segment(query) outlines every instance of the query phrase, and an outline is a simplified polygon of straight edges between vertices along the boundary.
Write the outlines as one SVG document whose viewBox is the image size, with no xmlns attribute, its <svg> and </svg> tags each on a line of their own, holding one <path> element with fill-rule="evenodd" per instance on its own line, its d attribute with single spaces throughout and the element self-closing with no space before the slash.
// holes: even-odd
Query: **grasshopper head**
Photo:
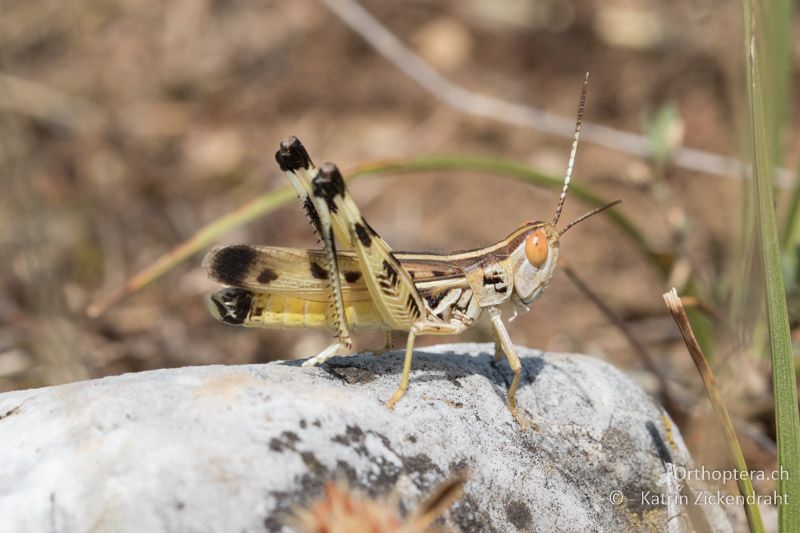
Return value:
<svg viewBox="0 0 800 533">
<path fill-rule="evenodd" d="M 512 266 L 514 273 L 514 300 L 526 307 L 539 298 L 548 285 L 554 273 L 558 257 L 560 237 L 575 225 L 620 203 L 622 200 L 616 200 L 587 212 L 561 229 L 557 229 L 554 223 L 542 222 L 529 223 L 529 229 L 523 240 L 511 253 Z"/>
<path fill-rule="evenodd" d="M 557 264 L 559 247 L 559 233 L 553 224 L 546 222 L 537 222 L 532 224 L 529 232 L 522 242 L 512 251 L 511 256 L 514 274 L 514 300 L 526 307 L 539 298 L 548 285 L 554 273 Z"/>
</svg>

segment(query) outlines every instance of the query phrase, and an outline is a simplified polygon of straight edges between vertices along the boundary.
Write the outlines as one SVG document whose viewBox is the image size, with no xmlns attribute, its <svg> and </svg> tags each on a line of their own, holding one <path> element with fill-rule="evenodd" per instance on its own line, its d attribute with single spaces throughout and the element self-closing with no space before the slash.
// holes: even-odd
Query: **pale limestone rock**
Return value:
<svg viewBox="0 0 800 533">
<path fill-rule="evenodd" d="M 153 371 L 0 395 L 0 531 L 231 532 L 288 530 L 284 522 L 293 507 L 316 499 L 324 482 L 336 478 L 373 495 L 397 494 L 403 510 L 411 511 L 439 483 L 464 465 L 472 471 L 465 495 L 444 514 L 444 524 L 460 531 L 626 531 L 631 524 L 648 523 L 667 531 L 667 505 L 642 505 L 641 492 L 665 493 L 665 461 L 689 467 L 691 460 L 676 427 L 669 437 L 662 410 L 622 373 L 596 358 L 519 349 L 525 371 L 517 399 L 533 428 L 523 432 L 505 407 L 505 392 L 512 375 L 505 361 L 495 366 L 490 345 L 459 344 L 420 349 L 415 355 L 410 390 L 393 412 L 383 406 L 398 384 L 402 354 L 335 358 L 318 368 L 301 368 L 298 361 L 242 366 L 209 366 Z M 729 523 L 719 507 L 704 507 L 691 514 L 709 523 L 711 531 L 730 531 Z M 621 491 L 626 501 L 617 505 L 610 502 L 612 491 Z M 688 525 L 687 513 L 669 524 Z"/>
</svg>

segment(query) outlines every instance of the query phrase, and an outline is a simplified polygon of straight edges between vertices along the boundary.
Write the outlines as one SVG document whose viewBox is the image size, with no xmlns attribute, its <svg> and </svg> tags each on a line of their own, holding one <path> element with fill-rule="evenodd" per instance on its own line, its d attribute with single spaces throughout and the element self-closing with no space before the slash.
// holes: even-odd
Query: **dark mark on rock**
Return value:
<svg viewBox="0 0 800 533">
<path fill-rule="evenodd" d="M 466 377 L 466 375 L 462 373 L 463 374 L 456 374 L 448 372 L 446 375 L 447 380 L 458 388 L 460 389 L 464 387 L 461 385 L 460 379 Z"/>
<path fill-rule="evenodd" d="M 295 451 L 295 444 L 300 441 L 300 438 L 294 433 L 290 431 L 286 431 L 282 433 L 280 438 L 271 438 L 269 445 L 270 449 L 279 453 L 288 450 Z"/>
<path fill-rule="evenodd" d="M 371 494 L 387 494 L 394 488 L 403 468 L 394 461 L 389 459 L 380 452 L 376 454 L 374 446 L 367 447 L 365 442 L 367 435 L 379 439 L 389 456 L 400 457 L 392 448 L 389 440 L 385 435 L 372 431 L 365 433 L 359 426 L 349 425 L 345 428 L 345 433 L 334 436 L 331 440 L 339 444 L 350 447 L 357 455 L 366 459 L 375 466 L 367 471 L 365 484 L 369 489 Z"/>
<path fill-rule="evenodd" d="M 532 526 L 531 522 L 532 520 L 532 516 L 528 507 L 521 501 L 517 500 L 512 500 L 506 506 L 506 515 L 508 519 L 517 529 L 524 530 L 529 530 Z"/>
<path fill-rule="evenodd" d="M 344 381 L 349 384 L 364 384 L 376 380 L 376 374 L 369 370 L 363 368 L 352 366 L 340 366 L 328 364 L 323 368 L 331 375 Z"/>
<path fill-rule="evenodd" d="M 19 404 L 0 416 L 0 420 L 2 420 L 20 412 L 21 412 L 21 410 L 22 404 Z"/>
<path fill-rule="evenodd" d="M 469 461 L 463 458 L 456 461 L 452 461 L 448 466 L 449 472 L 463 472 L 467 470 L 469 466 Z"/>
<path fill-rule="evenodd" d="M 300 453 L 301 458 L 308 469 L 312 473 L 316 475 L 321 478 L 327 477 L 328 473 L 328 469 L 321 463 L 319 461 L 312 452 L 305 451 Z"/>
<path fill-rule="evenodd" d="M 667 445 L 664 441 L 655 425 L 652 421 L 647 421 L 645 425 L 660 459 L 664 463 L 666 469 L 666 463 L 672 463 L 673 461 L 670 451 Z"/>
<path fill-rule="evenodd" d="M 273 514 L 265 518 L 263 522 L 264 529 L 270 533 L 278 533 L 284 530 L 283 520 L 282 522 L 277 516 Z"/>
<path fill-rule="evenodd" d="M 471 496 L 465 495 L 451 507 L 450 515 L 453 520 L 458 526 L 460 531 L 478 531 L 492 533 L 497 530 L 490 526 L 492 522 L 491 518 Z"/>
<path fill-rule="evenodd" d="M 363 443 L 364 437 L 364 432 L 357 426 L 347 425 L 344 434 L 337 435 L 332 438 L 333 441 L 346 446 L 350 446 L 354 444 L 359 444 Z"/>
<path fill-rule="evenodd" d="M 403 461 L 405 468 L 408 472 L 424 475 L 430 472 L 435 472 L 439 478 L 444 476 L 442 471 L 430 458 L 430 457 L 424 454 L 417 454 L 419 455 L 409 456 L 404 458 Z"/>
<path fill-rule="evenodd" d="M 352 488 L 367 489 L 359 480 L 356 470 L 350 465 L 343 460 L 339 459 L 336 464 L 336 469 L 337 475 L 342 476 L 346 479 L 348 486 Z"/>
<path fill-rule="evenodd" d="M 54 533 L 58 531 L 56 521 L 56 496 L 54 492 L 50 492 L 50 530 Z"/>
</svg>

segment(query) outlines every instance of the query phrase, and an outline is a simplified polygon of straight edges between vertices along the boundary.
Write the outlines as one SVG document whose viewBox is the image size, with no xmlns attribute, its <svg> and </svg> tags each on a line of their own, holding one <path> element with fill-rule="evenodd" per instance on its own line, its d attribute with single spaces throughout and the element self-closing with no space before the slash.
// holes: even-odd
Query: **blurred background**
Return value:
<svg viewBox="0 0 800 533">
<path fill-rule="evenodd" d="M 752 187 L 726 157 L 746 158 L 745 78 L 741 4 L 726 2 L 440 0 L 342 2 L 226 0 L 119 1 L 0 0 L 0 151 L 3 185 L 0 207 L 0 392 L 142 370 L 189 365 L 253 363 L 313 355 L 329 342 L 330 333 L 236 329 L 219 324 L 207 313 L 202 296 L 215 288 L 200 268 L 203 250 L 95 318 L 86 310 L 203 227 L 260 195 L 287 185 L 272 157 L 281 138 L 297 134 L 316 162 L 334 161 L 345 171 L 376 160 L 410 161 L 422 156 L 484 156 L 524 165 L 558 178 L 564 171 L 584 72 L 591 73 L 585 120 L 611 130 L 589 129 L 578 151 L 574 181 L 605 200 L 624 199 L 619 208 L 646 243 L 645 251 L 605 216 L 595 217 L 566 234 L 559 255 L 651 354 L 650 368 L 624 332 L 560 271 L 541 300 L 509 327 L 514 342 L 539 349 L 588 353 L 613 362 L 663 401 L 666 381 L 671 411 L 700 464 L 725 468 L 726 457 L 700 380 L 660 296 L 672 285 L 694 300 L 693 317 L 735 420 L 750 468 L 774 468 L 775 450 L 769 361 L 759 346 L 760 276 L 749 266 L 743 210 Z M 499 240 L 525 221 L 552 218 L 559 192 L 493 171 L 442 171 L 376 175 L 351 184 L 352 194 L 368 220 L 395 249 L 444 251 L 480 247 Z M 315 248 L 316 240 L 298 201 L 227 233 L 219 241 Z M 361 5 L 417 57 L 451 82 L 437 95 L 422 87 L 391 58 L 364 40 L 371 23 L 356 20 Z M 514 108 L 505 115 L 447 101 L 457 88 L 561 116 L 563 122 L 543 120 Z M 418 346 L 449 341 L 491 341 L 490 329 L 480 326 L 457 338 L 421 337 Z M 562 220 L 569 221 L 592 207 L 571 196 Z M 787 134 L 782 165 L 797 166 L 797 141 Z M 369 334 L 355 337 L 357 350 L 379 347 L 383 337 Z M 779 190 L 779 222 L 791 194 L 785 180 Z M 787 77 L 797 77 L 796 44 L 787 60 Z M 698 150 L 670 160 L 680 144 Z M 798 117 L 783 110 L 791 128 Z M 755 488 L 772 490 L 770 481 Z"/>
</svg>

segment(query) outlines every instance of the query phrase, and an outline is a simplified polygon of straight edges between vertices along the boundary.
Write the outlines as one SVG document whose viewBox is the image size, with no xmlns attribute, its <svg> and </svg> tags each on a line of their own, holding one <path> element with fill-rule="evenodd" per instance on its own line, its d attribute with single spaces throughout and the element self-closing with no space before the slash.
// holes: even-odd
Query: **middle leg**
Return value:
<svg viewBox="0 0 800 533">
<path fill-rule="evenodd" d="M 349 348 L 340 341 L 336 341 L 328 346 L 317 355 L 308 359 L 302 363 L 302 367 L 311 367 L 319 365 L 325 362 L 332 357 L 338 355 L 343 351 Z"/>
<path fill-rule="evenodd" d="M 416 336 L 422 334 L 434 334 L 445 335 L 458 334 L 466 329 L 466 324 L 459 322 L 444 322 L 422 321 L 414 324 L 409 331 L 402 374 L 400 384 L 394 394 L 386 404 L 386 408 L 393 409 L 398 401 L 402 398 L 408 388 L 414 343 Z"/>
<path fill-rule="evenodd" d="M 521 377 L 521 363 L 515 348 L 503 323 L 499 310 L 495 307 L 489 307 L 488 312 L 498 340 L 502 350 L 505 354 L 514 376 L 508 390 L 507 405 L 512 415 L 524 430 L 527 426 L 525 422 L 518 412 L 516 401 L 516 393 Z"/>
</svg>

